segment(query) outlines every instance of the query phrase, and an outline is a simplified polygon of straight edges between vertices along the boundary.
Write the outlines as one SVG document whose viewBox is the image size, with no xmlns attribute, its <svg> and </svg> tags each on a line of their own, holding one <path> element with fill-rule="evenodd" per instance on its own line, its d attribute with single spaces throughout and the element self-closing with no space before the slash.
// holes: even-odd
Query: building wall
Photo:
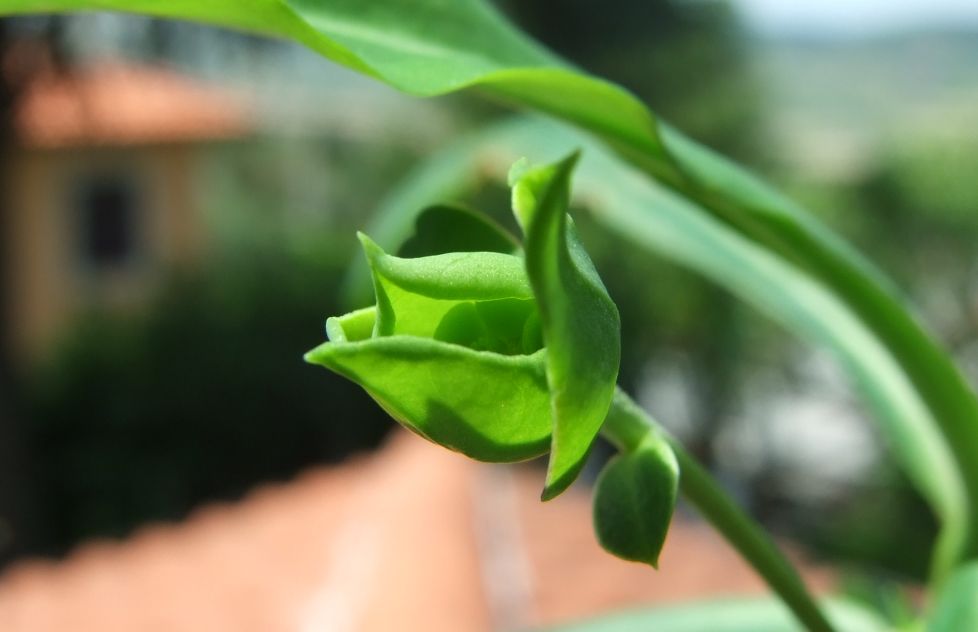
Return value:
<svg viewBox="0 0 978 632">
<path fill-rule="evenodd" d="M 193 180 L 194 147 L 183 144 L 132 148 L 21 151 L 12 161 L 2 193 L 7 196 L 10 212 L 3 251 L 9 259 L 9 328 L 5 335 L 17 360 L 29 363 L 43 356 L 73 316 L 86 308 L 133 309 L 143 305 L 170 267 L 193 265 L 204 245 L 204 228 Z M 125 183 L 132 192 L 128 256 L 109 265 L 92 260 L 86 246 L 86 216 L 81 200 L 86 187 L 94 181 Z"/>
</svg>

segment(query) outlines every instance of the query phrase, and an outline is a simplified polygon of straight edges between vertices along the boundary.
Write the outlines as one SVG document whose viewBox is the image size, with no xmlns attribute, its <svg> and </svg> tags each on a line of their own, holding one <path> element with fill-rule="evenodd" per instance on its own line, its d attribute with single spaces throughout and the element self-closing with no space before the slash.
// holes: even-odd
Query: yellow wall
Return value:
<svg viewBox="0 0 978 632">
<path fill-rule="evenodd" d="M 5 337 L 16 357 L 27 363 L 42 356 L 73 316 L 86 307 L 133 309 L 144 303 L 169 267 L 193 265 L 205 244 L 204 226 L 192 177 L 194 150 L 192 146 L 174 145 L 154 147 L 59 151 L 23 151 L 12 158 L 2 191 L 10 218 L 5 228 L 3 253 L 9 258 L 9 329 Z M 81 239 L 77 207 L 71 205 L 76 184 L 87 175 L 122 172 L 135 183 L 141 202 L 136 222 L 135 259 L 121 268 L 102 272 L 86 264 L 80 249 Z"/>
</svg>

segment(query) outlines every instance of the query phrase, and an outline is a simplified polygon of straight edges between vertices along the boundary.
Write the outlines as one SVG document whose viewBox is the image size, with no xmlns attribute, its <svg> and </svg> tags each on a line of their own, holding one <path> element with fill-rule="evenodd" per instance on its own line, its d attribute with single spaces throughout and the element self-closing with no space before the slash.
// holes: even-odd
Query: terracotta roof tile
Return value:
<svg viewBox="0 0 978 632">
<path fill-rule="evenodd" d="M 581 488 L 573 488 L 560 497 L 547 503 L 538 502 L 539 477 L 522 471 L 519 476 L 520 504 L 532 576 L 534 611 L 531 618 L 537 624 L 551 624 L 579 619 L 596 613 L 643 605 L 674 603 L 709 597 L 767 594 L 768 590 L 761 579 L 710 526 L 683 514 L 677 514 L 670 529 L 657 571 L 641 564 L 621 561 L 610 556 L 600 548 L 590 527 L 591 495 Z M 828 571 L 805 564 L 807 581 L 818 590 L 825 591 L 834 583 L 834 575 Z"/>
<path fill-rule="evenodd" d="M 28 561 L 11 568 L 0 579 L 0 629 L 6 632 L 167 630 L 250 631 L 480 631 L 562 621 L 629 605 L 666 602 L 728 593 L 755 594 L 765 590 L 753 573 L 708 528 L 681 518 L 672 529 L 659 572 L 616 560 L 599 549 L 591 532 L 589 496 L 578 488 L 545 505 L 537 501 L 543 472 L 528 467 L 504 468 L 480 465 L 401 432 L 377 455 L 357 458 L 339 467 L 314 469 L 287 484 L 261 487 L 238 503 L 209 505 L 179 524 L 146 526 L 124 542 L 98 542 L 84 545 L 62 562 Z M 820 571 L 813 575 L 823 587 L 829 577 Z"/>
<path fill-rule="evenodd" d="M 15 129 L 22 144 L 31 147 L 44 148 L 161 143 L 236 138 L 253 130 L 253 124 L 241 101 L 229 92 L 203 83 L 163 67 L 102 62 L 61 72 L 49 69 L 38 73 L 29 80 L 15 109 Z"/>
</svg>

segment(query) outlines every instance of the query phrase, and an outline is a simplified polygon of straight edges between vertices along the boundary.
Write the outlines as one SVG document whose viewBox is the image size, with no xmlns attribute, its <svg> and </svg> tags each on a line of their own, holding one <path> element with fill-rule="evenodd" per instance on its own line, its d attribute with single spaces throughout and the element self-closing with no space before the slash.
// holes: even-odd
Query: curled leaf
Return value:
<svg viewBox="0 0 978 632">
<path fill-rule="evenodd" d="M 550 398 L 536 306 L 521 258 L 496 252 L 458 252 L 408 259 L 388 255 L 365 235 L 360 236 L 372 271 L 377 305 L 326 320 L 329 341 L 306 355 L 307 361 L 324 366 L 360 384 L 389 414 L 406 427 L 439 444 L 479 460 L 501 462 L 531 459 L 546 452 L 551 431 Z"/>
<path fill-rule="evenodd" d="M 307 354 L 307 360 L 324 366 L 358 383 L 400 423 L 435 442 L 483 461 L 513 461 L 539 456 L 550 446 L 552 452 L 544 498 L 556 495 L 574 480 L 610 406 L 620 357 L 618 313 L 574 233 L 567 214 L 570 174 L 575 156 L 555 165 L 524 171 L 514 185 L 515 208 L 526 233 L 525 258 L 515 254 L 519 246 L 494 224 L 453 207 L 436 207 L 422 214 L 418 224 L 421 234 L 406 249 L 429 254 L 413 258 L 391 256 L 365 235 L 360 235 L 373 280 L 376 305 L 327 320 L 328 342 Z M 441 238 L 460 245 L 464 251 L 441 253 Z M 457 232 L 470 230 L 476 232 L 467 243 Z"/>
<path fill-rule="evenodd" d="M 467 252 L 449 253 L 412 259 L 405 259 L 388 255 L 365 235 L 359 234 L 373 274 L 377 305 L 376 335 L 383 336 L 399 334 L 426 337 L 433 337 L 446 316 L 462 304 L 507 300 L 525 302 L 523 320 L 534 310 L 532 290 L 526 277 L 521 260 L 515 256 L 491 252 Z"/>
</svg>

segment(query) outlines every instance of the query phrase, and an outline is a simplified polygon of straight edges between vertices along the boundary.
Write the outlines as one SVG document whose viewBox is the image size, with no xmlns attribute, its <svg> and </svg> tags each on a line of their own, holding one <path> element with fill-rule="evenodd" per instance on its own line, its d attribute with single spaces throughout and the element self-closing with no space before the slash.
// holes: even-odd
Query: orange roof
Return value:
<svg viewBox="0 0 978 632">
<path fill-rule="evenodd" d="M 47 69 L 30 78 L 15 109 L 15 129 L 21 142 L 28 147 L 53 148 L 84 146 L 124 145 L 238 138 L 252 130 L 253 125 L 240 101 L 227 92 L 162 67 L 103 62 L 62 72 Z"/>
<path fill-rule="evenodd" d="M 0 578 L 0 629 L 6 631 L 240 631 L 295 630 L 478 632 L 557 623 L 623 607 L 733 594 L 762 594 L 766 589 L 753 572 L 707 527 L 680 517 L 673 523 L 659 571 L 613 558 L 599 549 L 591 532 L 589 493 L 577 488 L 544 505 L 538 501 L 543 472 L 527 467 L 509 468 L 477 464 L 401 432 L 380 453 L 334 468 L 318 468 L 288 484 L 261 488 L 238 504 L 209 506 L 178 525 L 149 527 L 125 542 L 87 544 L 62 563 L 31 561 L 18 564 Z M 821 589 L 832 583 L 829 573 L 811 570 L 806 574 Z"/>
</svg>

